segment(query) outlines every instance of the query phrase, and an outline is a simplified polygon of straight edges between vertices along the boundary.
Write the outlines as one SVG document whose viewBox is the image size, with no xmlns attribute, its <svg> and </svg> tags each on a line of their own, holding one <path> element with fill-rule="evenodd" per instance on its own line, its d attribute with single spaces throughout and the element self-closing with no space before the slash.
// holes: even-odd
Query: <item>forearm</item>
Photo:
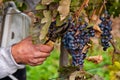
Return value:
<svg viewBox="0 0 120 80">
<path fill-rule="evenodd" d="M 2 78 L 11 74 L 12 74 L 18 70 L 16 69 L 20 69 L 25 67 L 26 66 L 17 64 L 12 56 L 11 51 L 11 47 L 7 47 L 9 48 L 0 48 L 0 78 Z"/>
</svg>

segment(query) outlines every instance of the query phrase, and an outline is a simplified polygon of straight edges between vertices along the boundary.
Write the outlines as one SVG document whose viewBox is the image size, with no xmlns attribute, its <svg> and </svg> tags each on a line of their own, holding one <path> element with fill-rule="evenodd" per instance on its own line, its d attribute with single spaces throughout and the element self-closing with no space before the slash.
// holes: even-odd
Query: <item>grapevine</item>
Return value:
<svg viewBox="0 0 120 80">
<path fill-rule="evenodd" d="M 102 30 L 101 39 L 101 43 L 103 47 L 103 49 L 105 52 L 107 48 L 110 47 L 110 40 L 112 39 L 112 35 L 111 35 L 110 31 L 112 31 L 111 24 L 112 26 L 112 21 L 110 20 L 110 16 L 106 10 L 104 16 L 105 17 L 100 17 L 101 22 L 102 21 L 99 25 L 100 29 Z"/>
<path fill-rule="evenodd" d="M 114 7 L 116 8 L 116 6 L 113 6 L 109 7 L 108 5 L 115 5 L 111 3 L 114 2 L 116 3 L 117 4 L 119 3 L 119 0 L 115 0 L 114 1 L 110 0 L 66 0 L 39 0 L 41 1 L 34 10 L 26 10 L 24 11 L 22 7 L 26 7 L 25 4 L 17 4 L 19 8 L 27 14 L 27 13 L 32 12 L 36 14 L 34 14 L 37 18 L 38 20 L 39 21 L 33 24 L 34 26 L 31 31 L 33 39 L 33 43 L 40 43 L 52 46 L 54 46 L 54 43 L 59 39 L 61 39 L 61 43 L 63 43 L 63 47 L 68 51 L 72 58 L 72 62 L 70 64 L 75 67 L 77 66 L 79 68 L 75 70 L 77 70 L 81 72 L 83 71 L 84 65 L 84 61 L 88 55 L 88 51 L 91 47 L 92 46 L 92 42 L 91 38 L 96 38 L 97 33 L 101 34 L 97 37 L 100 42 L 100 44 L 105 52 L 111 46 L 113 46 L 114 50 L 114 53 L 120 54 L 120 52 L 117 48 L 114 41 L 111 31 L 112 31 L 112 24 L 111 15 L 114 14 L 113 16 L 119 15 L 117 14 L 120 10 L 118 10 L 114 9 L 114 11 L 119 11 L 114 13 L 115 12 L 111 11 Z M 4 2 L 8 0 L 3 0 Z M 96 16 L 97 16 L 97 18 L 93 18 Z M 14 1 L 17 3 L 17 1 L 15 0 Z M 115 1 L 118 1 L 118 3 L 115 2 Z M 79 80 L 79 76 L 78 79 L 75 80 Z M 100 61 L 95 61 L 98 62 Z M 23 0 L 25 1 L 27 0 Z"/>
<path fill-rule="evenodd" d="M 86 53 L 82 53 L 82 51 L 85 46 L 85 45 L 89 44 L 90 40 L 90 37 L 94 37 L 95 33 L 95 32 L 92 26 L 91 26 L 87 28 L 88 24 L 87 22 L 82 24 L 81 25 L 81 21 L 79 21 L 79 24 L 75 25 L 75 23 L 73 22 L 68 23 L 70 24 L 68 31 L 64 34 L 63 38 L 62 42 L 63 40 L 64 46 L 64 47 L 68 49 L 71 55 L 73 60 L 72 64 L 75 66 L 79 65 L 83 65 L 84 60 L 86 56 Z"/>
<path fill-rule="evenodd" d="M 111 24 L 112 26 L 112 22 L 110 18 L 111 16 L 108 12 L 106 8 L 106 1 L 104 0 L 101 5 L 103 5 L 99 8 L 98 12 L 95 6 L 93 9 L 93 10 L 92 14 L 89 15 L 84 12 L 84 11 L 87 7 L 89 3 L 89 0 L 85 0 L 77 10 L 72 14 L 71 13 L 67 16 L 65 20 L 63 20 L 63 24 L 59 26 L 57 26 L 57 20 L 54 20 L 51 24 L 48 31 L 47 36 L 49 38 L 46 43 L 50 41 L 48 40 L 52 40 L 54 43 L 58 37 L 62 37 L 62 42 L 64 46 L 64 48 L 68 51 L 72 58 L 72 66 L 78 66 L 78 69 L 76 70 L 82 71 L 84 66 L 84 61 L 87 56 L 87 53 L 90 47 L 91 43 L 91 38 L 95 37 L 96 36 L 96 32 L 99 32 L 100 34 L 100 42 L 102 46 L 104 51 L 105 51 L 110 47 L 111 43 L 111 42 L 113 38 L 111 33 L 112 29 Z M 63 30 L 65 29 L 65 31 L 61 31 L 63 32 L 62 33 L 56 34 L 56 29 L 60 28 L 59 27 L 64 27 Z M 97 19 L 96 17 L 95 22 L 94 21 L 93 23 L 91 18 L 95 15 L 97 15 Z M 99 28 L 99 30 L 94 29 L 94 25 L 97 25 Z M 102 20 L 98 23 L 97 22 L 98 20 Z M 101 61 L 97 61 L 95 62 L 99 62 Z M 67 27 L 66 29 L 65 26 Z M 81 79 L 83 79 L 82 77 Z"/>
<path fill-rule="evenodd" d="M 48 28 L 48 31 L 45 37 L 47 39 L 45 43 L 43 44 L 52 45 L 50 44 L 54 45 L 53 43 L 55 43 L 58 38 L 61 38 L 62 44 L 63 42 L 63 47 L 68 51 L 72 58 L 72 60 L 71 65 L 76 67 L 77 65 L 78 69 L 75 69 L 81 72 L 83 71 L 84 65 L 84 60 L 86 59 L 88 52 L 88 51 L 92 44 L 91 43 L 91 38 L 96 37 L 97 32 L 101 33 L 100 34 L 99 39 L 104 51 L 105 51 L 112 45 L 116 50 L 116 48 L 113 42 L 113 37 L 111 33 L 112 29 L 111 24 L 112 26 L 111 16 L 108 11 L 106 6 L 107 2 L 106 0 L 96 1 L 94 2 L 96 3 L 91 3 L 94 5 L 93 8 L 88 8 L 91 2 L 91 0 L 89 0 L 79 1 L 82 2 L 78 4 L 79 7 L 73 8 L 75 10 L 70 11 L 72 7 L 70 4 L 73 1 L 67 0 L 65 1 L 67 2 L 66 5 L 64 0 L 61 0 L 59 4 L 57 4 L 55 3 L 57 2 L 54 2 L 46 6 L 48 7 L 45 9 L 46 10 L 50 11 L 50 14 L 48 15 L 48 21 L 47 19 L 46 21 L 45 25 L 48 24 L 50 25 L 46 26 L 44 26 Z M 84 80 L 84 75 L 81 77 L 74 78 L 77 79 L 75 80 L 82 79 Z M 100 57 L 102 56 L 98 57 L 100 61 L 98 61 L 95 59 L 96 61 L 94 61 L 99 63 L 102 59 L 102 58 Z M 45 14 L 42 15 L 44 16 L 43 19 L 41 21 L 46 18 L 46 20 L 47 18 Z M 93 20 L 93 16 L 97 16 L 97 18 Z M 97 25 L 97 29 L 95 29 L 95 25 Z M 53 17 L 50 20 L 50 15 Z M 58 7 L 57 11 L 55 10 L 53 10 L 57 8 Z M 51 24 L 48 23 L 51 20 Z M 96 7 L 96 4 L 100 4 L 98 5 Z M 55 7 L 53 4 L 56 4 Z M 42 10 L 41 11 L 45 12 Z M 88 13 L 87 11 L 88 9 Z M 53 8 L 54 7 L 56 8 Z M 67 8 L 64 8 L 65 7 Z M 51 42 L 52 41 L 52 44 Z"/>
</svg>

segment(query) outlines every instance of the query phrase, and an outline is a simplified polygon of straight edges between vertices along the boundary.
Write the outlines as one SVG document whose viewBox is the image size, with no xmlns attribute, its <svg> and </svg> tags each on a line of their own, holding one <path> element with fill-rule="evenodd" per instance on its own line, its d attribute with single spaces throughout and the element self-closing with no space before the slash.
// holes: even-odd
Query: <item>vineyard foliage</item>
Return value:
<svg viewBox="0 0 120 80">
<path fill-rule="evenodd" d="M 15 2 L 19 10 L 29 15 L 29 14 L 31 11 L 34 16 L 35 20 L 33 20 L 33 25 L 31 28 L 31 34 L 33 37 L 33 41 L 35 44 L 38 43 L 44 43 L 49 40 L 51 40 L 54 42 L 62 36 L 64 37 L 62 38 L 74 39 L 69 42 L 68 43 L 64 41 L 63 43 L 66 44 L 67 49 L 70 51 L 73 59 L 73 63 L 76 67 L 77 64 L 82 65 L 83 65 L 83 61 L 86 56 L 87 50 L 88 47 L 95 46 L 91 43 L 93 43 L 90 37 L 92 36 L 92 37 L 96 36 L 97 38 L 102 37 L 101 42 L 104 50 L 107 50 L 108 46 L 109 48 L 109 43 L 112 38 L 111 32 L 109 31 L 113 30 L 111 28 L 112 21 L 111 23 L 111 17 L 118 17 L 120 13 L 120 9 L 119 11 L 120 5 L 120 0 L 40 0 L 40 1 L 36 6 L 34 9 L 34 10 L 29 8 L 28 4 L 23 2 L 17 2 L 20 0 L 12 0 L 13 1 Z M 104 72 L 111 74 L 110 75 L 110 80 L 115 80 L 120 79 L 120 74 L 119 76 L 120 70 L 120 63 L 117 61 L 112 63 L 115 65 L 110 65 L 111 64 L 109 61 L 109 64 L 107 71 Z M 76 38 L 77 37 L 82 38 L 85 33 L 85 37 L 83 38 L 87 37 L 88 41 L 84 42 L 84 38 L 83 41 L 79 46 L 80 47 L 75 48 L 75 43 L 73 43 Z M 97 63 L 99 63 L 104 60 L 102 58 L 100 53 L 99 56 L 89 57 L 88 60 Z M 74 54 L 78 52 L 79 53 L 84 53 L 82 59 L 82 60 L 77 61 L 76 54 Z M 61 29 L 65 30 L 68 28 L 65 26 L 73 26 L 65 33 L 67 34 L 62 34 L 66 31 L 61 32 L 63 31 Z M 5 0 L 0 0 L 0 4 L 4 3 L 11 0 Z M 114 49 L 114 53 L 118 47 L 116 47 L 115 48 L 114 43 L 112 45 Z M 40 31 L 35 32 L 36 34 L 33 33 L 35 29 L 37 29 Z M 86 70 L 89 69 L 85 66 L 85 71 Z M 86 48 L 79 49 L 82 47 L 80 46 L 84 47 Z M 87 61 L 85 61 L 85 65 L 88 65 L 86 64 Z M 75 27 L 79 25 L 81 27 Z M 86 27 L 84 28 L 82 30 L 82 27 Z M 78 45 L 79 41 L 79 39 L 77 43 Z M 61 27 L 65 27 L 66 28 L 61 28 Z M 84 43 L 86 44 L 84 46 L 83 42 Z M 104 76 L 102 75 L 102 77 L 106 77 Z M 82 33 L 79 35 L 77 34 Z M 80 32 L 78 30 L 79 28 Z M 88 54 L 90 52 L 89 50 Z M 82 54 L 78 55 L 81 56 L 81 55 Z M 114 68 L 115 66 L 116 68 L 116 69 Z M 105 79 L 107 80 L 109 78 Z M 72 35 L 74 34 L 75 36 Z M 102 34 L 101 36 L 99 35 Z M 65 40 L 67 39 L 62 39 Z M 111 56 L 110 59 L 112 58 Z M 101 65 L 104 66 L 106 65 Z M 38 40 L 39 38 L 39 42 Z M 70 43 L 71 41 L 71 45 Z M 87 48 L 86 46 L 87 44 Z"/>
<path fill-rule="evenodd" d="M 109 15 L 113 15 L 114 17 L 119 16 L 120 10 L 118 10 L 120 7 L 120 0 L 98 0 L 100 1 L 92 0 L 83 0 L 85 1 L 79 0 L 40 0 L 40 3 L 37 4 L 35 10 L 37 10 L 32 12 L 35 12 L 36 17 L 38 17 L 39 21 L 38 23 L 42 24 L 43 28 L 42 28 L 43 30 L 41 30 L 43 35 L 40 39 L 42 40 L 46 36 L 47 32 L 45 31 L 44 30 L 48 30 L 48 26 L 49 27 L 51 22 L 55 20 L 56 20 L 56 26 L 60 26 L 61 25 L 65 22 L 68 17 L 72 15 L 73 17 L 78 16 L 76 17 L 83 16 L 83 15 L 88 17 L 87 18 L 90 20 L 93 15 L 97 16 L 98 17 L 102 14 L 105 9 L 111 14 Z M 31 10 L 27 8 L 27 5 L 25 3 L 21 2 L 18 0 L 12 0 L 14 1 L 15 1 L 17 6 L 20 10 L 24 12 L 25 11 L 28 9 L 28 10 Z M 1 4 L 2 2 L 2 1 L 4 2 L 11 1 L 11 0 L 1 0 Z M 79 11 L 80 8 L 83 3 L 85 3 L 85 4 L 81 9 L 81 11 Z M 100 10 L 103 4 L 104 5 L 104 9 L 103 7 L 102 12 L 100 12 Z M 104 2 L 106 2 L 105 5 L 104 4 Z M 79 12 L 79 16 L 78 14 L 77 12 Z M 94 14 L 95 9 L 96 11 Z"/>
</svg>

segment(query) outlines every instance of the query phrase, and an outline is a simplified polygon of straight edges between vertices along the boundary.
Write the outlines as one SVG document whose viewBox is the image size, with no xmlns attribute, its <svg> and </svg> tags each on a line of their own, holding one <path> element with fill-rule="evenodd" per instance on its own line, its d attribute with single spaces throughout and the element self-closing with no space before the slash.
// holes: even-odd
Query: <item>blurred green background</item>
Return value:
<svg viewBox="0 0 120 80">
<path fill-rule="evenodd" d="M 34 67 L 28 66 L 27 67 L 27 80 L 56 80 L 58 77 L 59 61 L 59 53 L 60 55 L 59 51 L 60 52 L 58 48 L 56 48 L 52 51 L 51 55 L 42 65 Z M 113 49 L 111 46 L 107 51 L 103 51 L 101 47 L 97 45 L 93 46 L 93 48 L 91 50 L 90 49 L 87 56 L 94 55 L 102 54 L 103 58 L 103 61 L 101 63 L 97 64 L 93 63 L 89 61 L 85 60 L 84 67 L 85 70 L 93 74 L 96 74 L 104 78 L 104 80 L 111 80 L 111 78 L 110 74 L 111 70 L 109 70 L 108 66 L 112 64 L 112 59 L 111 55 L 112 56 Z M 117 46 L 120 50 L 120 40 L 119 40 L 120 38 L 116 38 L 118 46 L 117 44 Z M 118 61 L 118 59 L 117 58 L 120 55 L 116 55 L 114 56 L 118 56 L 115 58 L 114 59 Z M 116 68 L 115 66 L 114 68 Z"/>
<path fill-rule="evenodd" d="M 57 72 L 59 65 L 59 50 L 55 49 L 54 49 L 51 54 L 50 57 L 47 58 L 47 59 L 42 65 L 34 67 L 28 66 L 27 67 L 27 80 L 48 80 L 50 79 L 55 80 L 53 79 L 59 77 L 58 76 L 58 70 Z"/>
</svg>

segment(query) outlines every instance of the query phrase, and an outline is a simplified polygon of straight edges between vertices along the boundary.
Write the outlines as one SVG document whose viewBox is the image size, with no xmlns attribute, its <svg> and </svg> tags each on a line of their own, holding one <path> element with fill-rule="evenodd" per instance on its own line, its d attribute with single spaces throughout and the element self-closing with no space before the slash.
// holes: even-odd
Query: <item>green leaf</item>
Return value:
<svg viewBox="0 0 120 80">
<path fill-rule="evenodd" d="M 56 26 L 60 26 L 64 23 L 64 19 L 63 21 L 60 20 L 60 16 L 57 16 L 56 21 Z"/>
<path fill-rule="evenodd" d="M 46 9 L 46 6 L 39 4 L 36 6 L 36 10 L 39 10 Z"/>
<path fill-rule="evenodd" d="M 70 6 L 71 0 L 61 0 L 59 3 L 59 5 L 58 10 L 60 15 L 60 19 L 61 21 L 65 19 L 69 14 L 70 10 Z"/>
</svg>

